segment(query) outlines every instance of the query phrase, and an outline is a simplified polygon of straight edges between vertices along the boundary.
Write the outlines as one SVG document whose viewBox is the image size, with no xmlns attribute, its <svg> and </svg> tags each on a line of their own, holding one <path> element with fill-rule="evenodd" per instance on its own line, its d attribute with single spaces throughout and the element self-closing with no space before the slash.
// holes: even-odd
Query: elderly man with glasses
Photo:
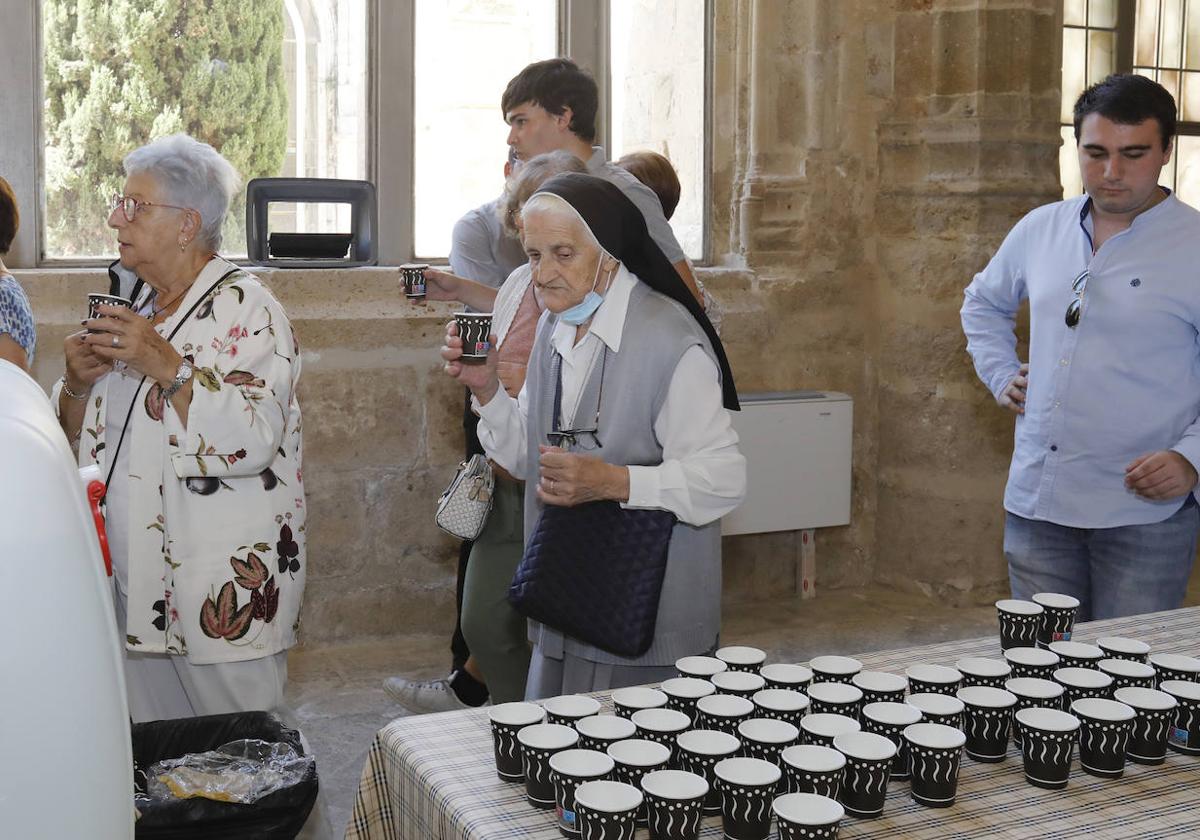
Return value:
<svg viewBox="0 0 1200 840">
<path fill-rule="evenodd" d="M 1006 512 L 1004 547 L 1014 597 L 1027 598 L 1038 592 L 1060 592 L 1080 598 L 1080 621 L 1177 608 L 1182 603 L 1195 556 L 1200 513 L 1193 495 L 1200 461 L 1200 287 L 1200 214 L 1157 183 L 1162 169 L 1170 160 L 1176 126 L 1175 101 L 1163 87 L 1145 77 L 1117 74 L 1085 90 L 1074 106 L 1074 128 L 1085 195 L 1034 209 L 1014 227 L 988 265 L 966 289 L 961 319 L 978 375 L 1002 406 L 1016 414 L 1015 444 L 1004 501 Z M 1013 320 L 1025 300 L 1030 304 L 1029 362 L 1020 363 Z"/>
</svg>

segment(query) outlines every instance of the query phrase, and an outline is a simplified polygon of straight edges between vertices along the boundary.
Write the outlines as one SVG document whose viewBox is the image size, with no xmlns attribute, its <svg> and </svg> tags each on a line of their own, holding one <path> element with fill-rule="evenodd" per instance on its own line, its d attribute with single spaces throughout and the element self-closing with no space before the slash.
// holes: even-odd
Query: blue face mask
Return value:
<svg viewBox="0 0 1200 840">
<path fill-rule="evenodd" d="M 592 289 L 588 293 L 581 302 L 571 307 L 559 314 L 559 319 L 572 326 L 580 326 L 588 321 L 594 314 L 603 302 L 604 298 L 595 291 L 598 281 L 601 268 L 605 254 L 602 252 L 598 263 Z"/>
</svg>

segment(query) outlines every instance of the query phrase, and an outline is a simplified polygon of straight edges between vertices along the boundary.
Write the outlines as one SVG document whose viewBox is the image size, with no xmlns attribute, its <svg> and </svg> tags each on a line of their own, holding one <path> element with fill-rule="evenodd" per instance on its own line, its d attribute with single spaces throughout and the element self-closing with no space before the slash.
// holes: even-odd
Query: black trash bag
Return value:
<svg viewBox="0 0 1200 840">
<path fill-rule="evenodd" d="M 141 840 L 290 840 L 299 833 L 314 805 L 319 787 L 315 762 L 299 783 L 270 794 L 251 804 L 231 803 L 199 798 L 166 801 L 149 799 L 141 793 L 135 794 L 135 804 L 142 816 L 135 822 L 135 838 Z M 300 755 L 305 753 L 298 732 L 285 726 L 279 718 L 269 712 L 241 712 L 237 713 L 141 723 L 131 727 L 134 767 L 145 769 L 159 761 L 212 750 L 231 741 L 253 739 L 290 744 Z"/>
</svg>

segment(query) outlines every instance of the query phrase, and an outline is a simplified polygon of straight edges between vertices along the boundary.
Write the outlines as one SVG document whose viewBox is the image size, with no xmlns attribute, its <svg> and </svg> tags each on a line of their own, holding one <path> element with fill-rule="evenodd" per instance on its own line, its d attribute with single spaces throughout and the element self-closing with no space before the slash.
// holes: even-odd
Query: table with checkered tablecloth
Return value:
<svg viewBox="0 0 1200 840">
<path fill-rule="evenodd" d="M 981 764 L 963 756 L 956 804 L 948 809 L 926 809 L 911 801 L 907 782 L 891 782 L 883 817 L 871 820 L 844 819 L 840 837 L 928 837 L 932 838 L 1037 837 L 1143 838 L 1200 836 L 1200 759 L 1169 752 L 1165 764 L 1154 768 L 1128 763 L 1123 779 L 1104 781 L 1081 772 L 1076 759 L 1066 791 L 1049 791 L 1030 786 L 1023 777 L 1020 752 L 1010 745 L 1009 758 L 999 764 Z M 346 837 L 367 840 L 479 840 L 494 838 L 558 839 L 553 811 L 537 811 L 525 802 L 523 785 L 500 782 L 495 772 L 491 734 L 486 709 L 399 718 L 377 733 L 365 765 Z M 1200 607 L 1077 625 L 1073 640 L 1091 642 L 1102 636 L 1128 636 L 1148 642 L 1154 652 L 1200 653 Z M 997 636 L 902 649 L 859 656 L 867 669 L 900 673 L 913 662 L 952 664 L 963 656 L 1001 657 Z M 720 817 L 705 818 L 702 838 L 721 838 Z"/>
</svg>

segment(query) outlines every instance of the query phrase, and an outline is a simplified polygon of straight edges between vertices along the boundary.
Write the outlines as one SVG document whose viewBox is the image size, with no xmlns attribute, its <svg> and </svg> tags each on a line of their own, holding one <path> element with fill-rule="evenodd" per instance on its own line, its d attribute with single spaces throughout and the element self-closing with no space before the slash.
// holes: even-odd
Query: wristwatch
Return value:
<svg viewBox="0 0 1200 840">
<path fill-rule="evenodd" d="M 172 384 L 162 391 L 162 396 L 164 401 L 168 401 L 193 377 L 193 368 L 187 361 L 183 361 L 180 365 Z"/>
</svg>

